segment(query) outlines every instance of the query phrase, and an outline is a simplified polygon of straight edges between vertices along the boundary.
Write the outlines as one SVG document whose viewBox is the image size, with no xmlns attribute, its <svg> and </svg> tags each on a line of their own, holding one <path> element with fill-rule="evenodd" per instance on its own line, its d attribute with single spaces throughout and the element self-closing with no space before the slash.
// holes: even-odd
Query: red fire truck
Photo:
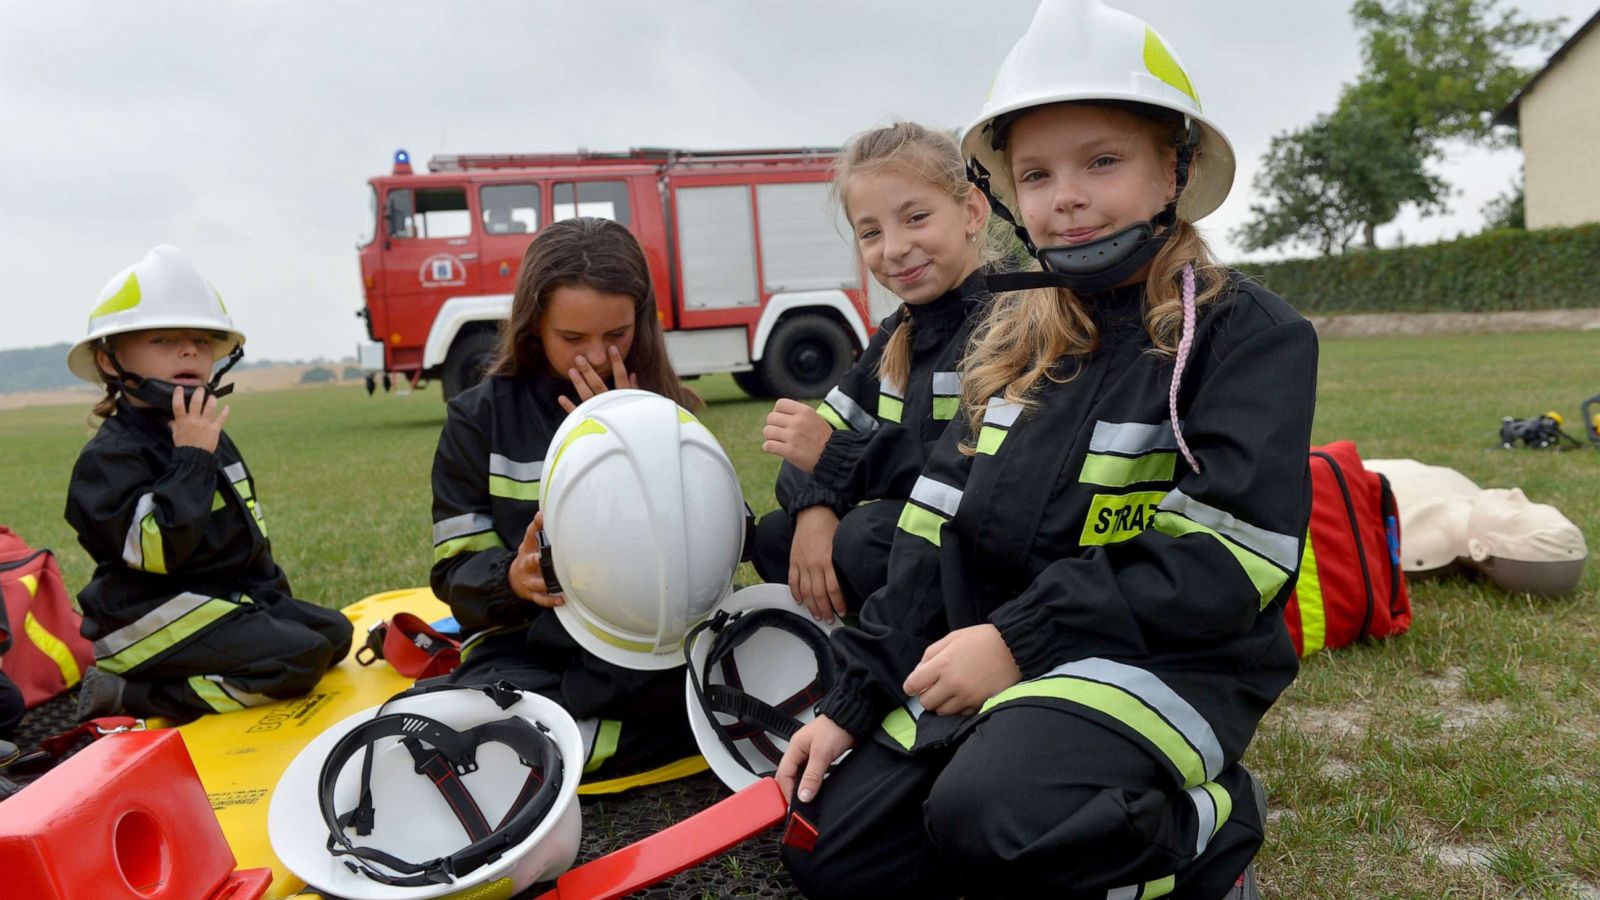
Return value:
<svg viewBox="0 0 1600 900">
<path fill-rule="evenodd" d="M 652 274 L 668 348 L 677 372 L 687 377 L 726 371 L 752 396 L 820 397 L 847 369 L 878 322 L 898 302 L 866 275 L 853 250 L 847 226 L 826 195 L 832 150 L 789 149 L 700 152 L 638 148 L 623 153 L 434 156 L 426 173 L 414 173 L 405 150 L 396 154 L 392 174 L 370 179 L 371 233 L 359 250 L 368 337 L 358 350 L 362 366 L 387 384 L 397 375 L 416 385 L 438 378 L 446 400 L 477 381 L 494 347 L 497 325 L 507 317 L 523 252 L 543 224 L 576 216 L 605 216 L 627 225 L 643 246 Z"/>
</svg>

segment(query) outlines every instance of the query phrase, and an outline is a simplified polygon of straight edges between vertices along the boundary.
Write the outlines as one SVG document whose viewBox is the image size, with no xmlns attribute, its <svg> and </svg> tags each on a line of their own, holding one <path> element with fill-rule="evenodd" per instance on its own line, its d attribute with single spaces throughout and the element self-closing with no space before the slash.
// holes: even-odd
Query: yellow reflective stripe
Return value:
<svg viewBox="0 0 1600 900">
<path fill-rule="evenodd" d="M 434 559 L 435 563 L 463 553 L 479 551 L 506 546 L 497 533 L 490 531 L 467 536 L 439 543 L 434 549 Z"/>
<path fill-rule="evenodd" d="M 818 405 L 816 410 L 821 417 L 826 421 L 836 430 L 850 430 L 849 425 L 845 421 L 831 406 L 824 402 Z"/>
<path fill-rule="evenodd" d="M 1304 549 L 1296 585 L 1298 607 L 1301 621 L 1302 657 L 1310 656 L 1324 648 L 1326 639 L 1326 613 L 1313 543 L 1309 531 L 1306 536 Z"/>
<path fill-rule="evenodd" d="M 1175 886 L 1175 876 L 1170 876 L 1144 884 L 1139 896 L 1141 900 L 1150 900 L 1170 894 Z"/>
<path fill-rule="evenodd" d="M 1211 796 L 1216 808 L 1215 824 L 1211 830 L 1211 836 L 1214 837 L 1231 816 L 1232 808 L 1232 797 L 1221 785 L 1215 782 L 1207 782 L 1200 786 Z"/>
<path fill-rule="evenodd" d="M 1287 580 L 1287 574 L 1264 558 L 1236 543 L 1219 532 L 1185 517 L 1162 509 L 1155 517 L 1153 527 L 1158 531 L 1171 537 L 1178 538 L 1194 534 L 1205 534 L 1219 541 L 1237 561 L 1259 593 L 1259 607 L 1264 608 L 1272 599 Z"/>
<path fill-rule="evenodd" d="M 135 273 L 130 273 L 123 285 L 111 296 L 94 309 L 90 317 L 91 322 L 95 319 L 115 313 L 129 310 L 138 306 L 141 300 L 141 289 Z"/>
<path fill-rule="evenodd" d="M 941 516 L 914 503 L 908 502 L 903 508 L 897 523 L 898 529 L 927 540 L 937 547 L 941 545 L 941 528 L 946 520 Z"/>
<path fill-rule="evenodd" d="M 1134 694 L 1120 687 L 1068 676 L 1056 676 L 1022 682 L 995 695 L 982 705 L 979 713 L 986 713 L 1003 703 L 1032 698 L 1060 699 L 1098 711 L 1122 723 L 1141 736 L 1168 759 L 1181 774 L 1187 789 L 1206 781 L 1205 763 L 1201 755 L 1177 729 Z"/>
<path fill-rule="evenodd" d="M 960 398 L 953 396 L 941 396 L 933 398 L 932 409 L 932 417 L 936 420 L 951 420 L 958 414 Z"/>
<path fill-rule="evenodd" d="M 1147 491 L 1124 494 L 1097 494 L 1091 502 L 1079 540 L 1080 546 L 1103 546 L 1128 540 L 1142 533 L 1153 521 L 1159 504 L 1166 495 L 1164 491 Z"/>
<path fill-rule="evenodd" d="M 897 707 L 888 714 L 883 721 L 881 726 L 891 739 L 908 751 L 914 746 L 916 733 L 916 721 L 905 707 Z"/>
<path fill-rule="evenodd" d="M 36 597 L 38 588 L 38 581 L 37 576 L 30 574 L 22 576 L 19 580 L 24 586 L 28 592 L 30 599 Z"/>
<path fill-rule="evenodd" d="M 600 423 L 592 419 L 586 419 L 573 429 L 564 439 L 546 470 L 546 474 L 551 473 L 567 447 L 580 438 L 586 436 L 607 433 L 607 429 Z"/>
<path fill-rule="evenodd" d="M 226 501 L 219 489 L 214 494 L 211 510 L 213 512 L 219 511 L 225 507 Z"/>
<path fill-rule="evenodd" d="M 590 756 L 583 770 L 583 774 L 592 773 L 614 756 L 619 746 L 622 723 L 618 720 L 602 719 L 599 724 Z"/>
<path fill-rule="evenodd" d="M 696 423 L 698 420 L 690 413 L 681 407 L 679 409 L 679 420 L 680 424 Z"/>
<path fill-rule="evenodd" d="M 81 671 L 70 650 L 64 642 L 51 633 L 30 612 L 25 614 L 23 629 L 36 648 L 55 663 L 61 673 L 65 686 L 69 687 L 81 681 Z M 33 576 L 26 576 L 22 579 L 25 583 Z M 35 587 L 29 587 L 30 594 L 35 593 Z"/>
<path fill-rule="evenodd" d="M 244 705 L 231 697 L 218 685 L 202 675 L 196 675 L 187 679 L 188 685 L 195 694 L 214 711 L 220 713 L 232 712 L 244 709 Z"/>
<path fill-rule="evenodd" d="M 879 398 L 878 411 L 879 418 L 885 421 L 896 423 L 901 423 L 903 415 L 903 400 L 886 394 L 881 394 Z"/>
<path fill-rule="evenodd" d="M 1196 92 L 1184 70 L 1166 47 L 1157 33 L 1147 25 L 1143 53 L 1143 60 L 1148 70 L 1159 79 L 1192 98 L 1198 106 L 1200 102 Z"/>
<path fill-rule="evenodd" d="M 158 574 L 165 574 L 164 549 L 161 534 L 153 513 L 147 515 L 140 521 L 140 539 L 143 567 L 145 571 Z"/>
<path fill-rule="evenodd" d="M 986 425 L 981 428 L 976 449 L 978 453 L 990 455 L 995 454 L 1007 436 L 1007 430 Z"/>
<path fill-rule="evenodd" d="M 491 475 L 489 479 L 489 492 L 491 496 L 526 501 L 536 501 L 539 495 L 540 481 L 522 482 L 505 476 Z"/>
<path fill-rule="evenodd" d="M 579 616 L 574 616 L 576 620 L 581 622 L 590 633 L 607 644 L 626 650 L 656 655 L 660 655 L 673 648 L 669 647 L 659 647 L 655 644 L 628 640 L 606 632 Z"/>
<path fill-rule="evenodd" d="M 113 674 L 122 674 L 151 659 L 239 609 L 237 604 L 221 598 L 212 598 L 182 616 L 115 654 L 97 660 L 98 667 Z"/>
<path fill-rule="evenodd" d="M 1124 487 L 1143 482 L 1171 481 L 1175 473 L 1176 454 L 1172 452 L 1157 452 L 1131 458 L 1105 454 L 1088 454 L 1079 476 L 1079 482 L 1110 487 Z"/>
</svg>

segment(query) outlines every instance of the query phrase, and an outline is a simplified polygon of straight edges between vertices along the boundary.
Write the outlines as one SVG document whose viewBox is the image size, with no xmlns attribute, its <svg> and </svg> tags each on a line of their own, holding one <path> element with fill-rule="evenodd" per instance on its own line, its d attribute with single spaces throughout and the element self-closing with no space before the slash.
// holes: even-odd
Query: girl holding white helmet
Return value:
<svg viewBox="0 0 1600 900">
<path fill-rule="evenodd" d="M 843 671 L 813 722 L 794 735 L 778 775 L 795 796 L 783 859 L 804 891 L 815 896 L 1251 897 L 1254 883 L 1243 875 L 1262 841 L 1265 813 L 1255 780 L 1239 763 L 1260 719 L 1298 670 L 1281 607 L 1294 584 L 1310 509 L 1308 460 L 1317 350 L 1314 330 L 1279 297 L 1215 264 L 1192 223 L 1218 206 L 1232 181 L 1232 154 L 1169 45 L 1142 21 L 1092 0 L 1046 0 L 999 72 L 982 115 L 963 135 L 972 173 L 1039 258 L 1044 271 L 990 278 L 991 289 L 1032 288 L 1000 298 L 963 365 L 963 413 L 933 452 L 898 526 L 887 587 L 867 601 L 860 629 L 840 629 L 831 639 Z"/>
<path fill-rule="evenodd" d="M 766 582 L 787 582 L 795 599 L 822 621 L 859 610 L 865 598 L 884 584 L 895 523 L 931 447 L 956 415 L 960 386 L 957 366 L 976 320 L 989 304 L 981 268 L 991 254 L 985 232 L 990 210 L 982 193 L 967 180 L 961 152 L 949 136 L 909 121 L 861 133 L 848 142 L 835 165 L 833 188 L 849 222 L 859 254 L 872 276 L 904 302 L 881 325 L 863 354 L 817 409 L 795 400 L 779 400 L 767 420 L 764 449 L 785 459 L 775 487 L 781 508 L 763 517 L 757 532 L 753 563 Z"/>
<path fill-rule="evenodd" d="M 74 374 L 107 390 L 93 412 L 104 420 L 75 462 L 65 515 L 96 564 L 95 576 L 79 595 L 85 636 L 93 640 L 97 666 L 86 674 L 77 709 L 80 719 L 124 713 L 187 720 L 205 713 L 230 711 L 305 692 L 350 649 L 352 627 L 343 614 L 293 598 L 287 577 L 273 559 L 256 483 L 223 427 L 230 411 L 216 402 L 232 388 L 218 386 L 221 375 L 240 357 L 244 336 L 234 328 L 218 294 L 178 249 L 164 244 L 110 280 L 89 319 L 89 336 L 72 348 L 67 361 Z"/>
<path fill-rule="evenodd" d="M 641 247 L 625 226 L 610 220 L 584 217 L 555 222 L 542 230 L 526 249 L 496 362 L 484 381 L 451 400 L 433 464 L 433 590 L 451 609 L 468 638 L 452 680 L 465 684 L 508 681 L 518 688 L 550 697 L 588 725 L 590 756 L 585 771 L 598 778 L 637 774 L 697 754 L 682 702 L 683 669 L 644 672 L 605 661 L 574 641 L 552 610 L 564 599 L 544 582 L 538 538 L 540 479 L 554 434 L 577 402 L 617 388 L 635 387 L 660 394 L 691 410 L 701 404 L 696 396 L 681 385 L 668 360 L 649 270 Z"/>
</svg>

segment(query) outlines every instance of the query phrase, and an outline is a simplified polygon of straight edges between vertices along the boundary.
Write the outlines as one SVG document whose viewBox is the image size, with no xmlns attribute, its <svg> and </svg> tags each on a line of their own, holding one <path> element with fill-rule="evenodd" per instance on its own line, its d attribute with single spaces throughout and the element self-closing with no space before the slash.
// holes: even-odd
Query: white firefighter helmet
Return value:
<svg viewBox="0 0 1600 900">
<path fill-rule="evenodd" d="M 87 336 L 72 347 L 68 355 L 68 367 L 76 377 L 98 385 L 103 382 L 94 354 L 105 338 L 128 332 L 156 329 L 202 329 L 223 337 L 216 349 L 216 362 L 220 362 L 244 344 L 244 334 L 235 328 L 219 295 L 182 251 L 170 245 L 159 245 L 134 264 L 117 273 L 102 289 L 89 316 Z"/>
<path fill-rule="evenodd" d="M 737 591 L 718 607 L 718 611 L 692 631 L 687 643 L 686 701 L 691 729 L 700 750 L 715 774 L 730 790 L 738 791 L 775 772 L 790 735 L 815 717 L 815 707 L 833 684 L 835 673 L 828 637 L 839 623 L 816 621 L 794 601 L 787 585 L 760 584 Z"/>
<path fill-rule="evenodd" d="M 575 799 L 584 759 L 583 741 L 571 716 L 552 700 L 508 686 L 441 684 L 402 693 L 381 706 L 349 716 L 311 741 L 284 771 L 270 801 L 267 826 L 273 851 L 290 871 L 318 890 L 350 900 L 409 900 L 473 894 L 474 888 L 507 897 L 539 881 L 551 880 L 572 866 L 581 840 L 581 810 Z"/>
<path fill-rule="evenodd" d="M 1107 101 L 1140 104 L 1170 110 L 1183 115 L 1199 132 L 1190 178 L 1179 199 L 1178 216 L 1193 223 L 1218 208 L 1230 191 L 1235 173 L 1235 159 L 1229 139 L 1203 113 L 1198 94 L 1174 50 L 1159 33 L 1135 16 L 1109 7 L 1100 0 L 1043 0 L 1028 28 L 1002 63 L 980 114 L 962 133 L 962 155 L 988 172 L 990 193 L 1021 221 L 1014 183 L 1003 151 L 995 147 L 997 119 L 1003 128 L 1014 115 L 1031 108 L 1072 101 Z"/>
<path fill-rule="evenodd" d="M 547 584 L 559 589 L 566 601 L 554 610 L 566 630 L 585 649 L 609 663 L 636 670 L 664 670 L 683 664 L 682 638 L 729 593 L 745 542 L 746 514 L 737 474 L 715 437 L 694 416 L 669 399 L 645 390 L 621 389 L 595 395 L 567 416 L 550 441 L 540 482 Z"/>
</svg>

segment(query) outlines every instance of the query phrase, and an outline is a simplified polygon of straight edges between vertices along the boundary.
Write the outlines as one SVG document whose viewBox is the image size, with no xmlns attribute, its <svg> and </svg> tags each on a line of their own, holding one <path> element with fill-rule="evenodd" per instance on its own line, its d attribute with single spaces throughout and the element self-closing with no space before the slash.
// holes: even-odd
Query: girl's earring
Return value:
<svg viewBox="0 0 1600 900">
<path fill-rule="evenodd" d="M 970 242 L 976 242 L 978 236 L 976 232 L 972 233 L 967 233 L 967 240 Z"/>
</svg>

